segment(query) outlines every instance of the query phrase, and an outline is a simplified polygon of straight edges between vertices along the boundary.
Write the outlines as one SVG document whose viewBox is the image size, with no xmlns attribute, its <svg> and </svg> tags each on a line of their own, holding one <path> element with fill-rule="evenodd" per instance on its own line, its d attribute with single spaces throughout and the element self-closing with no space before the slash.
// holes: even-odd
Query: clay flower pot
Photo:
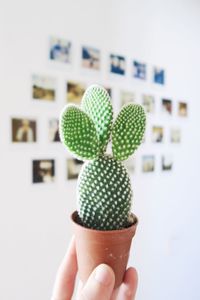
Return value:
<svg viewBox="0 0 200 300">
<path fill-rule="evenodd" d="M 91 229 L 84 227 L 78 223 L 78 214 L 75 210 L 71 217 L 75 236 L 78 265 L 79 277 L 84 284 L 93 270 L 98 264 L 104 263 L 110 266 L 113 270 L 115 274 L 115 289 L 122 283 L 124 274 L 127 266 L 131 244 L 132 239 L 135 234 L 138 222 L 137 217 L 133 215 L 135 221 L 130 227 L 120 230 L 116 230 L 104 231 Z"/>
</svg>

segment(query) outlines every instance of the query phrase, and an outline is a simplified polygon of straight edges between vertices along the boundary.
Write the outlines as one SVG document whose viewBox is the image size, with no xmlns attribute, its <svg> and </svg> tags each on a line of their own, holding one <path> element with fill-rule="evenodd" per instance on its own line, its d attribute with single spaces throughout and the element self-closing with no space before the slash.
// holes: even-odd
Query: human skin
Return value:
<svg viewBox="0 0 200 300">
<path fill-rule="evenodd" d="M 138 279 L 137 273 L 135 269 L 131 267 L 127 269 L 124 278 L 123 282 L 120 287 L 114 290 L 115 276 L 113 270 L 109 266 L 105 264 L 101 264 L 94 269 L 84 286 L 80 281 L 76 296 L 76 300 L 134 300 L 136 292 Z M 69 247 L 65 256 L 58 270 L 53 291 L 53 295 L 51 300 L 71 300 L 73 295 L 74 291 L 75 282 L 78 269 L 77 264 L 77 260 L 75 248 L 75 241 L 72 237 Z"/>
</svg>

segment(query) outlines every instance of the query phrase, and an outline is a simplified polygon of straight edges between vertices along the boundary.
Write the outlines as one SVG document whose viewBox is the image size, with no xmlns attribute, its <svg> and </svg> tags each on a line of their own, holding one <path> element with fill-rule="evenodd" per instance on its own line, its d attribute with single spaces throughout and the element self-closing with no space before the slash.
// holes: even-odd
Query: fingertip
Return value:
<svg viewBox="0 0 200 300">
<path fill-rule="evenodd" d="M 115 281 L 115 276 L 113 271 L 111 267 L 105 264 L 100 264 L 95 270 L 95 280 L 101 284 L 108 286 L 109 285 L 114 285 Z"/>
<path fill-rule="evenodd" d="M 124 279 L 122 286 L 123 295 L 125 295 L 126 299 L 133 299 L 133 296 L 134 298 L 136 293 L 138 282 L 138 274 L 136 269 L 132 267 L 128 268 L 125 274 Z"/>
<path fill-rule="evenodd" d="M 133 267 L 129 267 L 126 272 L 125 274 L 124 281 L 125 282 L 134 282 L 136 285 L 138 282 L 138 274 L 137 270 Z"/>
<path fill-rule="evenodd" d="M 106 300 L 110 299 L 111 296 L 114 288 L 115 280 L 114 272 L 113 271 L 108 265 L 104 264 L 100 264 L 94 269 L 83 288 L 80 292 L 79 296 L 79 300 L 85 299 L 89 300 L 98 299 L 102 299 Z"/>
</svg>

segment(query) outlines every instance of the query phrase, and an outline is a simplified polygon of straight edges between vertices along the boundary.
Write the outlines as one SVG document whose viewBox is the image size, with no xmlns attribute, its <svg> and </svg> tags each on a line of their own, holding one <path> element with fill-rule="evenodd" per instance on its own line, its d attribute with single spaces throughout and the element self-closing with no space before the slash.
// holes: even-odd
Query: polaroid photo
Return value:
<svg viewBox="0 0 200 300">
<path fill-rule="evenodd" d="M 126 60 L 124 56 L 117 55 L 113 54 L 110 54 L 110 66 L 109 64 L 110 73 L 120 75 L 125 75 L 126 69 Z"/>
<path fill-rule="evenodd" d="M 33 183 L 49 183 L 54 182 L 55 176 L 55 160 L 51 160 L 47 159 L 48 160 L 33 160 L 32 163 L 32 179 Z"/>
<path fill-rule="evenodd" d="M 155 143 L 162 143 L 163 141 L 164 135 L 164 131 L 163 127 L 159 126 L 153 126 L 152 129 L 152 142 Z"/>
<path fill-rule="evenodd" d="M 136 94 L 130 91 L 122 90 L 120 92 L 120 102 L 121 108 L 124 104 L 125 105 L 129 103 L 134 103 L 136 98 L 135 95 Z"/>
<path fill-rule="evenodd" d="M 139 79 L 146 80 L 147 75 L 146 64 L 144 63 L 142 63 L 138 61 L 134 60 L 133 63 L 133 77 Z"/>
<path fill-rule="evenodd" d="M 147 114 L 148 113 L 155 113 L 155 97 L 151 95 L 145 94 L 143 94 L 142 97 L 142 104 Z"/>
<path fill-rule="evenodd" d="M 181 143 L 181 132 L 180 128 L 171 128 L 170 133 L 170 142 L 173 143 Z"/>
<path fill-rule="evenodd" d="M 187 117 L 188 115 L 188 104 L 185 102 L 179 102 L 178 105 L 178 115 L 182 117 Z"/>
<path fill-rule="evenodd" d="M 11 119 L 12 131 L 12 142 L 17 143 L 29 143 L 36 142 L 36 128 L 37 130 L 36 120 L 29 119 L 23 118 L 13 118 Z"/>
<path fill-rule="evenodd" d="M 33 100 L 39 100 L 44 101 L 51 102 L 55 101 L 56 97 L 56 79 L 52 77 L 38 75 L 34 74 L 33 76 L 32 74 L 32 96 Z"/>
<path fill-rule="evenodd" d="M 101 57 L 100 50 L 95 48 L 83 46 L 82 48 L 81 57 L 81 62 L 82 68 L 87 69 L 98 71 L 100 70 Z"/>
<path fill-rule="evenodd" d="M 157 84 L 164 85 L 165 83 L 165 70 L 161 68 L 155 67 L 153 69 L 153 82 Z"/>
<path fill-rule="evenodd" d="M 69 180 L 73 179 L 77 179 L 80 172 L 81 168 L 83 164 L 83 161 L 81 161 L 75 158 L 71 158 L 67 159 L 67 179 Z"/>
<path fill-rule="evenodd" d="M 84 93 L 86 89 L 86 84 L 81 82 L 72 81 L 68 81 L 66 86 L 67 90 L 66 97 L 66 101 L 70 103 L 78 104 L 78 105 L 80 104 Z"/>
<path fill-rule="evenodd" d="M 172 155 L 162 155 L 161 162 L 162 167 L 162 171 L 171 171 L 173 166 L 173 160 Z"/>
<path fill-rule="evenodd" d="M 53 119 L 49 120 L 49 141 L 52 142 L 60 142 L 59 129 L 59 120 L 57 119 Z"/>
<path fill-rule="evenodd" d="M 49 57 L 50 61 L 52 61 L 60 63 L 70 64 L 72 61 L 72 43 L 69 41 L 68 40 L 56 37 L 50 37 L 49 42 Z"/>
<path fill-rule="evenodd" d="M 172 115 L 172 101 L 168 99 L 162 99 L 161 108 L 163 109 L 161 109 L 163 114 L 168 115 Z"/>
<path fill-rule="evenodd" d="M 143 155 L 142 158 L 142 171 L 143 173 L 154 172 L 155 170 L 155 156 L 153 155 Z"/>
</svg>

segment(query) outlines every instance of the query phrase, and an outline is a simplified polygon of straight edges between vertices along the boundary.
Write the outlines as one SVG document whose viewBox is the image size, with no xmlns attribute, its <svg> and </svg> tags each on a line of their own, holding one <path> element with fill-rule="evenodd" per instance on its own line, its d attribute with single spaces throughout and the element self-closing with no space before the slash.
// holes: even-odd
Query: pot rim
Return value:
<svg viewBox="0 0 200 300">
<path fill-rule="evenodd" d="M 134 218 L 134 222 L 128 227 L 120 229 L 112 230 L 100 230 L 87 227 L 83 226 L 82 224 L 78 223 L 77 219 L 78 215 L 78 211 L 76 209 L 71 215 L 71 220 L 75 225 L 83 230 L 86 230 L 92 233 L 92 232 L 95 233 L 100 234 L 104 233 L 109 234 L 118 234 L 124 232 L 130 231 L 137 227 L 139 221 L 136 215 L 132 213 L 131 214 L 133 217 Z"/>
</svg>

